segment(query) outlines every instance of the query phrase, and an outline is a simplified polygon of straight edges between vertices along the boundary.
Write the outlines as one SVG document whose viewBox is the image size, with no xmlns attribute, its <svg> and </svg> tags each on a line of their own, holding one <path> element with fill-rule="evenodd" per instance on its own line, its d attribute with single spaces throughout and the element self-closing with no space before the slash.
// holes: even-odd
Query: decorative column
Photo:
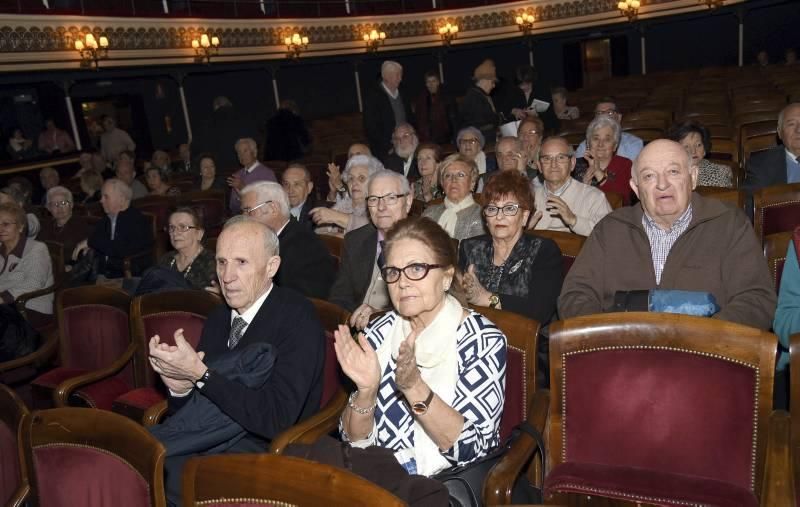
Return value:
<svg viewBox="0 0 800 507">
<path fill-rule="evenodd" d="M 441 47 L 434 50 L 434 54 L 436 59 L 437 59 L 439 75 L 440 83 L 443 84 L 445 83 L 443 62 L 446 52 L 446 47 Z"/>
<path fill-rule="evenodd" d="M 363 108 L 362 95 L 360 83 L 360 78 L 358 69 L 360 62 L 359 58 L 353 61 L 354 76 L 355 84 L 355 88 L 357 97 L 358 111 L 363 114 Z"/>
<path fill-rule="evenodd" d="M 280 103 L 280 99 L 277 80 L 277 75 L 279 68 L 279 64 L 269 65 L 268 64 L 267 68 L 272 80 L 272 85 L 275 103 L 276 111 L 278 108 Z"/>
<path fill-rule="evenodd" d="M 644 25 L 639 25 L 640 37 L 641 62 L 641 71 L 642 75 L 646 75 L 646 46 L 645 33 L 645 29 Z"/>
<path fill-rule="evenodd" d="M 743 68 L 744 64 L 744 10 L 741 8 L 736 11 L 736 15 L 738 19 L 738 66 Z"/>
<path fill-rule="evenodd" d="M 182 108 L 187 134 L 187 143 L 191 144 L 193 136 L 185 94 L 183 84 L 187 75 L 182 73 L 178 73 L 171 76 L 174 78 L 178 86 L 178 90 Z"/>
<path fill-rule="evenodd" d="M 74 83 L 70 81 L 63 81 L 61 84 L 65 94 L 65 100 L 71 128 L 75 145 L 78 151 L 82 151 L 82 145 L 78 129 L 70 94 L 70 89 Z"/>
</svg>

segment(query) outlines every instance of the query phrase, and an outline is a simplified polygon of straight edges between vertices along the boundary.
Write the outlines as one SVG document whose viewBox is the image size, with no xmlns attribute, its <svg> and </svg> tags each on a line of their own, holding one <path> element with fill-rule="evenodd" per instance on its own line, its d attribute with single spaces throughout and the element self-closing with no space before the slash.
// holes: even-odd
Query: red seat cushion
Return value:
<svg viewBox="0 0 800 507">
<path fill-rule="evenodd" d="M 32 384 L 38 386 L 53 389 L 66 380 L 70 379 L 79 375 L 85 374 L 86 370 L 77 368 L 57 367 L 41 375 L 32 381 Z"/>
<path fill-rule="evenodd" d="M 134 389 L 123 394 L 113 402 L 115 412 L 118 405 L 123 405 L 141 410 L 145 410 L 159 402 L 164 400 L 165 396 L 159 391 L 153 388 L 143 388 Z"/>
<path fill-rule="evenodd" d="M 759 503 L 753 492 L 748 489 L 732 484 L 708 478 L 648 470 L 634 467 L 614 466 L 589 463 L 566 462 L 555 467 L 545 479 L 544 492 L 546 498 L 555 493 L 576 493 L 632 501 L 639 501 L 661 505 L 712 505 L 718 507 L 757 507 Z"/>
<path fill-rule="evenodd" d="M 96 408 L 107 410 L 111 410 L 113 402 L 122 394 L 128 391 L 132 387 L 118 377 L 111 377 L 82 387 L 74 391 L 73 395 L 77 396 L 86 401 L 89 406 Z"/>
</svg>

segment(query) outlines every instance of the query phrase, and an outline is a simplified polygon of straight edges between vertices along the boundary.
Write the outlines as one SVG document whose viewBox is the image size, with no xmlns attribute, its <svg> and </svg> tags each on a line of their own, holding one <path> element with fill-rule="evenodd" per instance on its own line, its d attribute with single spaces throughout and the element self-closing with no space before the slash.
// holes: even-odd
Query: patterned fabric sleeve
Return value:
<svg viewBox="0 0 800 507">
<path fill-rule="evenodd" d="M 460 435 L 453 446 L 441 454 L 454 465 L 461 465 L 482 457 L 499 444 L 499 428 L 504 403 L 505 375 L 507 353 L 505 336 L 495 325 L 479 314 L 473 313 L 463 322 L 462 326 L 468 326 L 462 342 L 458 344 L 459 362 L 459 375 L 453 408 L 464 416 L 465 422 Z"/>
</svg>

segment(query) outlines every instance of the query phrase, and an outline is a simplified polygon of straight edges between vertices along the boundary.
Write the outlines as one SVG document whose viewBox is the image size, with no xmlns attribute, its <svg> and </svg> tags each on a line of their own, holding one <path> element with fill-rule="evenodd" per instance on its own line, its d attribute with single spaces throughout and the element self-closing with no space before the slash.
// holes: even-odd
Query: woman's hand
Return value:
<svg viewBox="0 0 800 507">
<path fill-rule="evenodd" d="M 324 207 L 317 207 L 309 211 L 309 215 L 314 223 L 317 225 L 329 224 L 333 224 L 343 228 L 347 228 L 351 216 L 349 213 L 345 213 Z"/>
<path fill-rule="evenodd" d="M 594 155 L 588 151 L 583 156 L 588 163 L 588 167 L 583 177 L 583 184 L 591 185 L 593 180 L 600 182 L 605 178 L 605 171 L 601 167 Z"/>
<path fill-rule="evenodd" d="M 370 345 L 363 333 L 358 333 L 358 342 L 354 340 L 347 326 L 339 325 L 338 330 L 334 331 L 335 340 L 334 345 L 337 359 L 343 371 L 355 384 L 359 391 L 364 392 L 377 391 L 380 381 L 380 369 L 376 352 Z"/>
<path fill-rule="evenodd" d="M 399 389 L 404 392 L 413 388 L 422 379 L 417 364 L 415 354 L 415 343 L 417 334 L 417 330 L 412 330 L 405 340 L 400 345 L 396 362 L 395 377 L 395 381 Z"/>
<path fill-rule="evenodd" d="M 337 192 L 343 185 L 339 166 L 334 163 L 329 163 L 327 167 L 327 173 L 330 192 L 327 200 L 334 200 Z"/>
<path fill-rule="evenodd" d="M 469 303 L 484 306 L 489 306 L 489 300 L 492 294 L 481 284 L 475 272 L 475 268 L 474 264 L 470 264 L 467 271 L 462 277 L 462 283 L 467 295 L 467 299 Z"/>
<path fill-rule="evenodd" d="M 527 115 L 526 111 L 520 108 L 514 108 L 511 110 L 511 114 L 518 120 L 524 120 Z"/>
</svg>

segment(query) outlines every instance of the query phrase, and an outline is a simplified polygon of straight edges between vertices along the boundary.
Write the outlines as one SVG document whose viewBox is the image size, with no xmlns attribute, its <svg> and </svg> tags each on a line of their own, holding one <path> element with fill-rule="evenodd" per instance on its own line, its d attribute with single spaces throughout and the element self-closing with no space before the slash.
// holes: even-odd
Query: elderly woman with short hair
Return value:
<svg viewBox="0 0 800 507">
<path fill-rule="evenodd" d="M 447 157 L 440 166 L 440 180 L 445 196 L 443 203 L 429 207 L 424 211 L 423 216 L 430 218 L 438 223 L 452 238 L 460 240 L 486 233 L 481 216 L 481 207 L 473 198 L 472 194 L 478 178 L 478 171 L 474 161 L 460 154 L 454 154 Z"/>
<path fill-rule="evenodd" d="M 146 183 L 150 191 L 150 195 L 159 196 L 175 196 L 180 194 L 180 188 L 168 184 L 169 175 L 165 169 L 153 165 L 145 170 Z"/>
<path fill-rule="evenodd" d="M 342 176 L 342 180 L 346 187 L 346 192 L 337 194 L 336 201 L 332 208 L 319 207 L 312 209 L 309 213 L 314 223 L 319 226 L 315 232 L 327 234 L 344 234 L 365 225 L 369 222 L 369 218 L 366 207 L 367 183 L 369 176 L 384 168 L 382 163 L 376 158 L 370 155 L 356 155 L 348 159 Z"/>
<path fill-rule="evenodd" d="M 181 274 L 189 286 L 195 289 L 202 290 L 217 282 L 215 253 L 204 248 L 202 242 L 205 232 L 202 216 L 197 209 L 190 207 L 179 207 L 170 214 L 166 228 L 172 246 L 175 250 L 165 254 L 158 260 L 158 265 L 175 271 Z"/>
<path fill-rule="evenodd" d="M 681 144 L 698 167 L 698 186 L 733 187 L 733 176 L 731 168 L 725 165 L 717 164 L 711 162 L 705 158 L 711 150 L 711 137 L 707 128 L 698 122 L 690 120 L 672 127 L 667 137 Z"/>
<path fill-rule="evenodd" d="M 457 135 L 457 144 L 459 153 L 465 157 L 475 162 L 477 169 L 479 175 L 496 171 L 497 169 L 497 164 L 494 157 L 487 157 L 483 149 L 485 145 L 485 138 L 481 131 L 473 127 L 467 127 L 459 131 Z"/>
<path fill-rule="evenodd" d="M 418 147 L 416 156 L 417 160 L 417 168 L 420 176 L 417 180 L 413 182 L 413 189 L 414 199 L 420 200 L 426 202 L 442 197 L 442 193 L 439 183 L 439 175 L 438 166 L 441 159 L 441 148 L 435 144 L 425 143 Z"/>
<path fill-rule="evenodd" d="M 44 241 L 53 241 L 63 244 L 65 256 L 65 261 L 69 264 L 73 263 L 71 255 L 78 243 L 87 238 L 91 230 L 87 221 L 83 216 L 73 215 L 74 203 L 73 195 L 70 190 L 62 186 L 55 186 L 48 190 L 46 197 L 46 206 L 53 219 L 43 221 L 42 227 L 37 239 Z"/>
<path fill-rule="evenodd" d="M 586 184 L 594 186 L 604 191 L 610 191 L 621 195 L 625 205 L 630 205 L 632 190 L 629 183 L 631 176 L 632 161 L 626 158 L 615 154 L 621 138 L 621 128 L 618 122 L 605 115 L 594 117 L 586 129 L 586 151 L 583 157 L 577 161 L 573 176 Z"/>
</svg>

